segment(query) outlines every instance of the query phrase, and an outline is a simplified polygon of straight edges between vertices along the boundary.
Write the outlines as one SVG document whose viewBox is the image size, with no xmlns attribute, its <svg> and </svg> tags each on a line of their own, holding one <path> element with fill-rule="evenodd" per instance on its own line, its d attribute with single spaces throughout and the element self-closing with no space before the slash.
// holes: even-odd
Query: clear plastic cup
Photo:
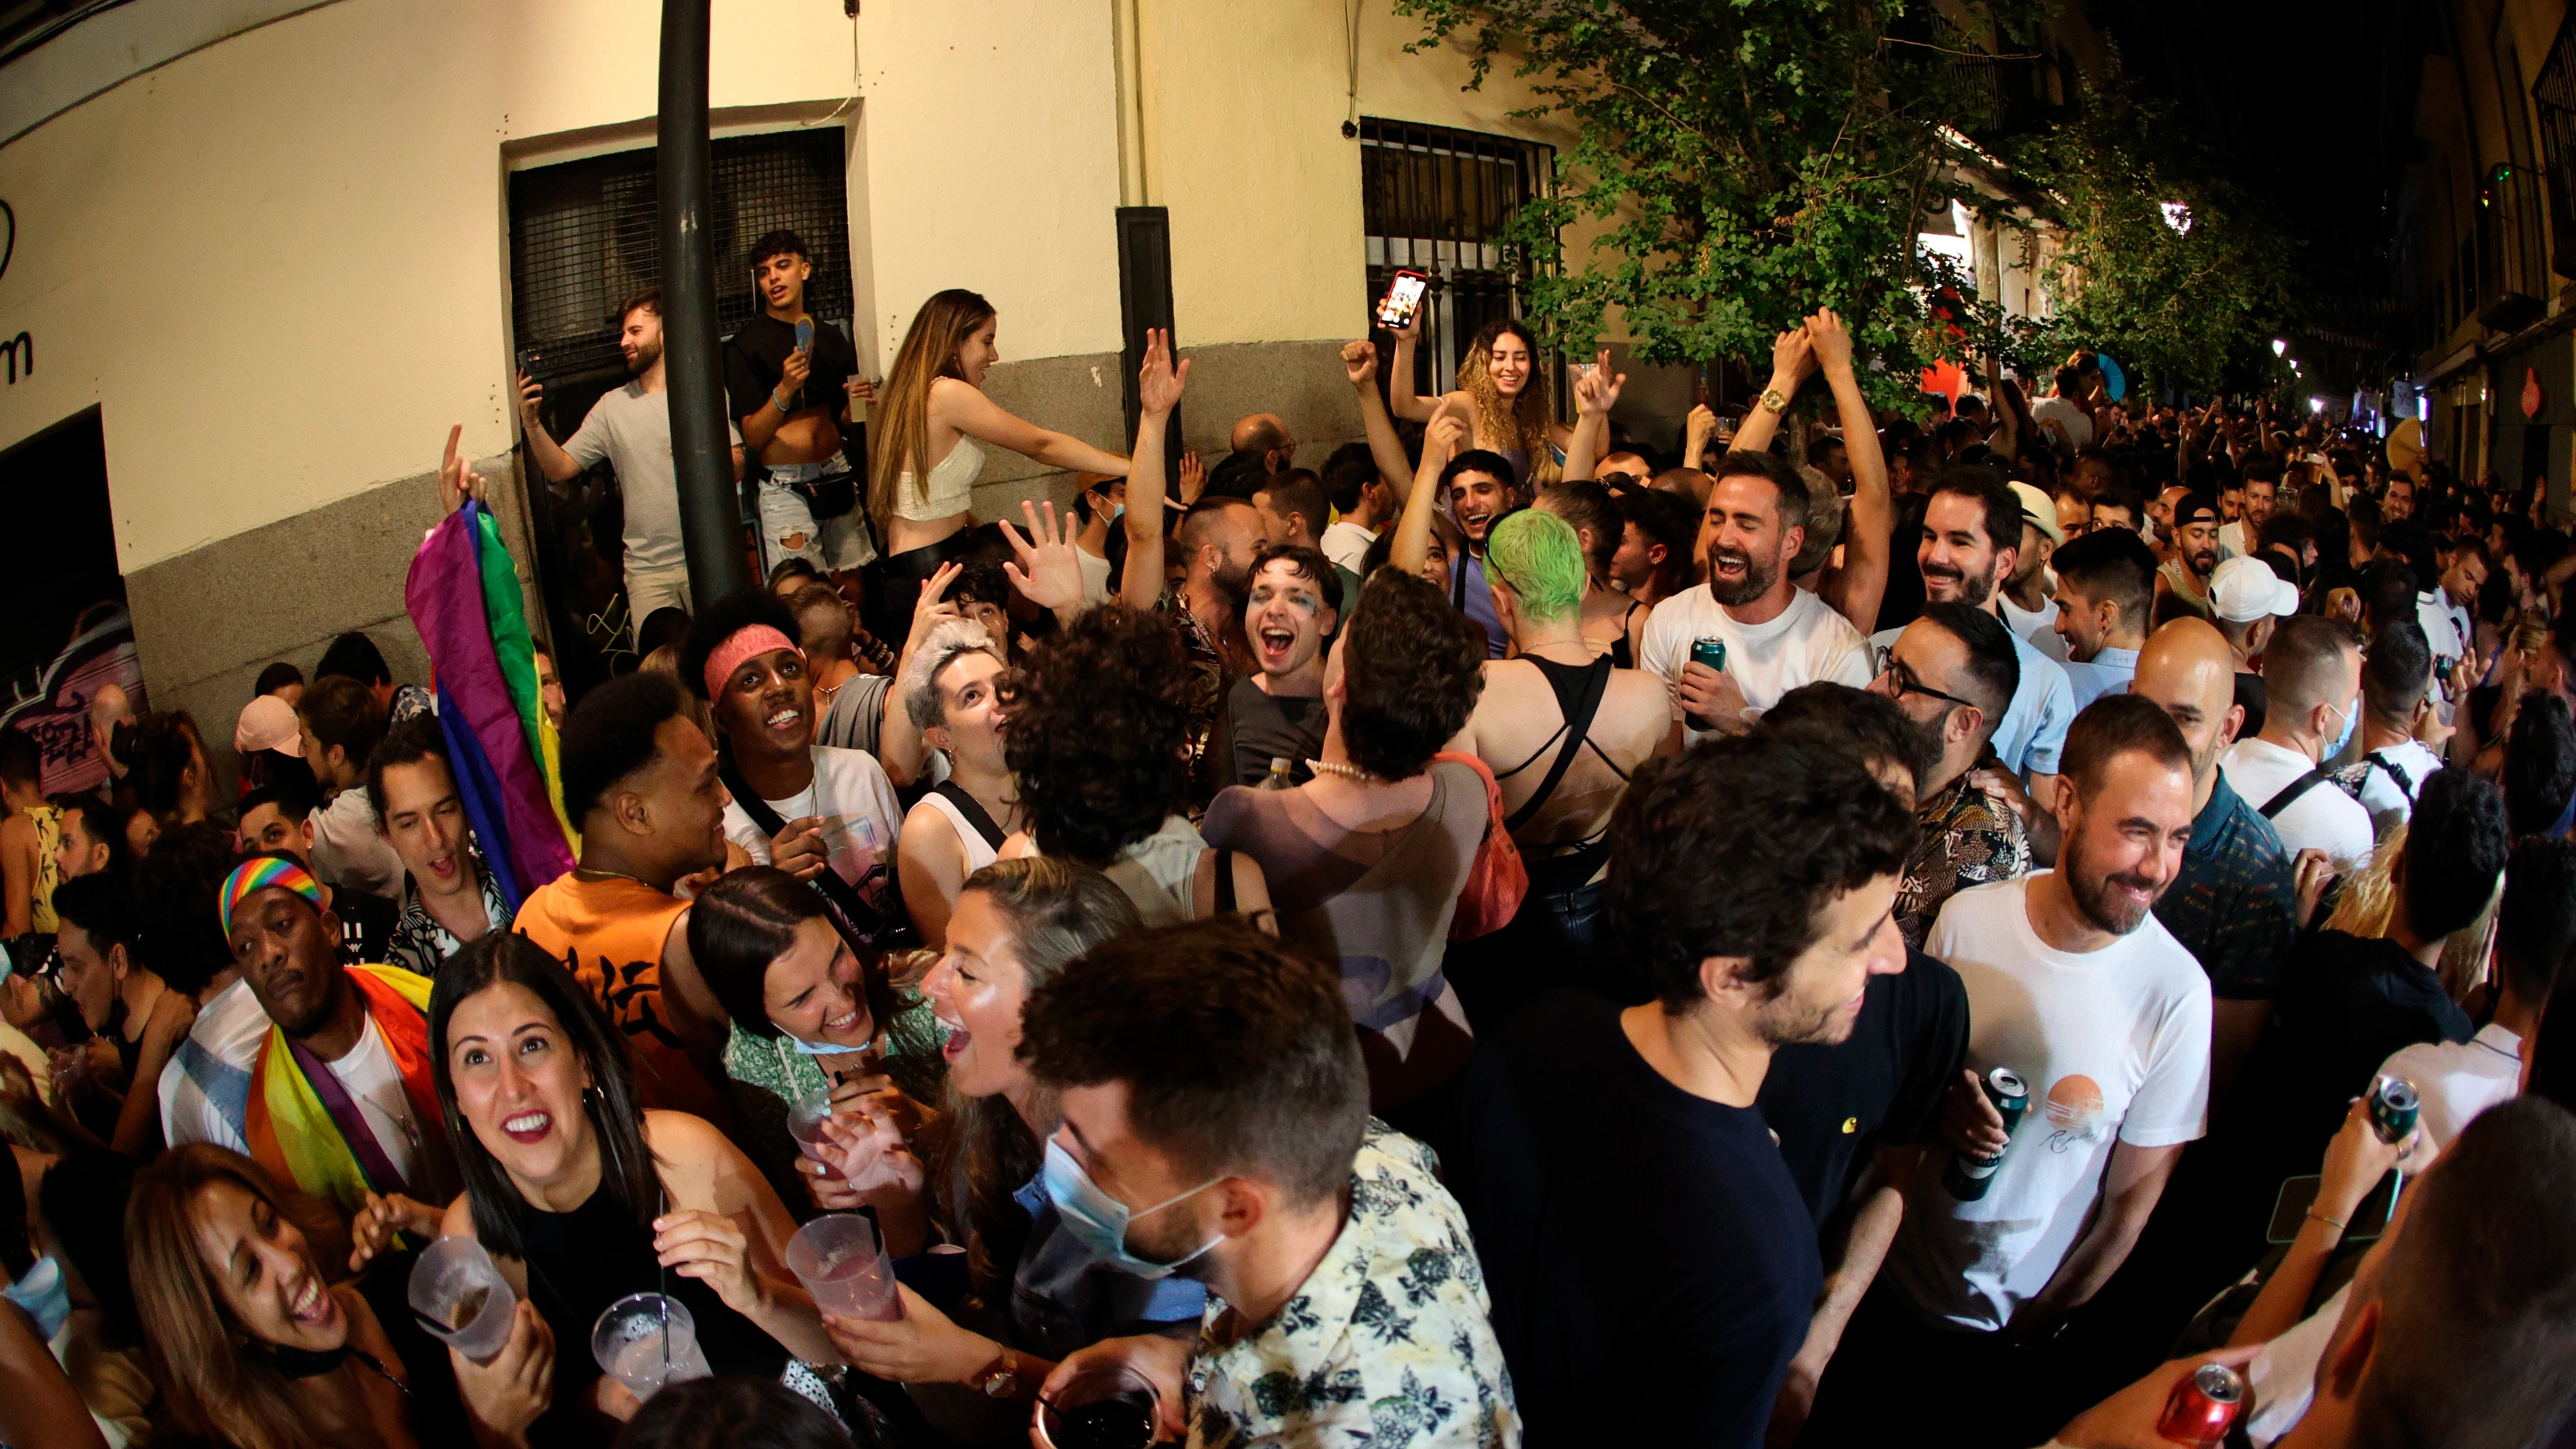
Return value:
<svg viewBox="0 0 2576 1449">
<path fill-rule="evenodd" d="M 490 1363 L 507 1343 L 517 1297 L 487 1252 L 472 1237 L 452 1236 L 439 1239 L 419 1255 L 409 1276 L 407 1297 L 415 1316 L 432 1335 L 477 1363 Z"/>
<path fill-rule="evenodd" d="M 639 1401 L 649 1400 L 664 1385 L 711 1377 L 711 1371 L 695 1339 L 694 1320 L 683 1304 L 658 1293 L 642 1293 L 623 1298 L 605 1310 L 595 1324 L 592 1340 L 593 1357 L 603 1371 L 619 1379 Z"/>
<path fill-rule="evenodd" d="M 1160 1397 L 1150 1381 L 1136 1371 L 1122 1365 L 1102 1365 L 1083 1370 L 1052 1395 L 1042 1397 L 1036 1420 L 1039 1440 L 1049 1449 L 1143 1449 L 1155 1439 Z"/>
<path fill-rule="evenodd" d="M 828 1091 L 816 1091 L 789 1102 L 786 1120 L 787 1128 L 801 1154 L 825 1168 L 821 1176 L 827 1180 L 843 1180 L 843 1174 L 823 1153 L 828 1142 L 822 1125 L 832 1115 L 832 1106 Z"/>
<path fill-rule="evenodd" d="M 864 1216 L 843 1213 L 820 1216 L 801 1227 L 786 1245 L 786 1262 L 823 1311 L 845 1318 L 890 1321 L 903 1317 L 892 1266 L 875 1223 Z"/>
</svg>

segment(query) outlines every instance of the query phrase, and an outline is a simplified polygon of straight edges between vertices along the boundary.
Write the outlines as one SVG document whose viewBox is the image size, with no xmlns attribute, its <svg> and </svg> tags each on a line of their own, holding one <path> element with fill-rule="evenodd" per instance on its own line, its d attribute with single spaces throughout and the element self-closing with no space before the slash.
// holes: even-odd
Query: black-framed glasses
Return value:
<svg viewBox="0 0 2576 1449">
<path fill-rule="evenodd" d="M 1896 695 L 1920 694 L 1963 707 L 1977 707 L 1972 702 L 1923 684 L 1914 677 L 1910 669 L 1895 657 L 1892 645 L 1883 645 L 1876 648 L 1876 677 L 1892 677 Z"/>
</svg>

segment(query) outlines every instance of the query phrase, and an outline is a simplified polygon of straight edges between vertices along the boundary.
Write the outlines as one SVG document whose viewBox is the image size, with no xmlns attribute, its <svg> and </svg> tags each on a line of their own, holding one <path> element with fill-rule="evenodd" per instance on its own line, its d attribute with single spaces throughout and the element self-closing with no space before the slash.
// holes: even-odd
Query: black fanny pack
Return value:
<svg viewBox="0 0 2576 1449">
<path fill-rule="evenodd" d="M 856 472 L 842 471 L 786 484 L 804 501 L 812 517 L 818 521 L 840 517 L 851 512 L 858 503 Z"/>
</svg>

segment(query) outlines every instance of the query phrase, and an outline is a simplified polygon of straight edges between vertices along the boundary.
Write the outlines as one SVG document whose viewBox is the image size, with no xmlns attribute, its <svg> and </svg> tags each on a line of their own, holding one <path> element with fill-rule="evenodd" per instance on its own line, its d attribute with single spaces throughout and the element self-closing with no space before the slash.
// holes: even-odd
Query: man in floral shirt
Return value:
<svg viewBox="0 0 2576 1449">
<path fill-rule="evenodd" d="M 1921 773 L 1922 791 L 1915 811 L 1921 832 L 1906 864 L 1895 907 L 1896 920 L 1908 946 L 1918 948 L 1943 903 L 1964 887 L 2021 876 L 2030 868 L 2030 847 L 2021 816 L 1976 783 L 1977 765 L 2018 686 L 2018 660 L 2005 626 L 1987 612 L 1959 603 L 1931 603 L 1885 651 L 1873 688 L 1892 697 L 1924 734 L 1935 762 Z"/>
<path fill-rule="evenodd" d="M 1367 1074 L 1335 971 L 1286 955 L 1273 940 L 1234 920 L 1216 920 L 1132 934 L 1103 946 L 1032 995 L 1024 1012 L 1022 1049 L 1039 1078 L 1060 1089 L 1063 1123 L 1048 1144 L 1044 1180 L 1064 1222 L 1099 1258 L 1151 1279 L 1178 1271 L 1204 1282 L 1210 1295 L 1196 1345 L 1155 1338 L 1111 1339 L 1072 1354 L 1045 1385 L 1050 1399 L 1086 1365 L 1125 1363 L 1157 1386 L 1162 1428 L 1201 1449 L 1284 1443 L 1327 1449 L 1517 1446 L 1521 1429 L 1477 1257 L 1459 1204 L 1437 1180 L 1429 1150 L 1367 1117 Z"/>
</svg>

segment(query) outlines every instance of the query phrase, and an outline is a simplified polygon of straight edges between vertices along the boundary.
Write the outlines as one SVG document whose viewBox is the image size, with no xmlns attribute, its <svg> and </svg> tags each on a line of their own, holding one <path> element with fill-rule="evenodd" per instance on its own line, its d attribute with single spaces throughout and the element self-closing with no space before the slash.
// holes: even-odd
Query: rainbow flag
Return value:
<svg viewBox="0 0 2576 1449">
<path fill-rule="evenodd" d="M 522 593 L 491 513 L 471 500 L 434 528 L 413 560 L 405 586 L 406 606 L 431 659 L 437 686 L 438 716 L 467 815 L 503 897 L 514 911 L 529 893 L 572 868 L 579 841 L 562 808 L 558 737 L 542 711 Z"/>
</svg>

